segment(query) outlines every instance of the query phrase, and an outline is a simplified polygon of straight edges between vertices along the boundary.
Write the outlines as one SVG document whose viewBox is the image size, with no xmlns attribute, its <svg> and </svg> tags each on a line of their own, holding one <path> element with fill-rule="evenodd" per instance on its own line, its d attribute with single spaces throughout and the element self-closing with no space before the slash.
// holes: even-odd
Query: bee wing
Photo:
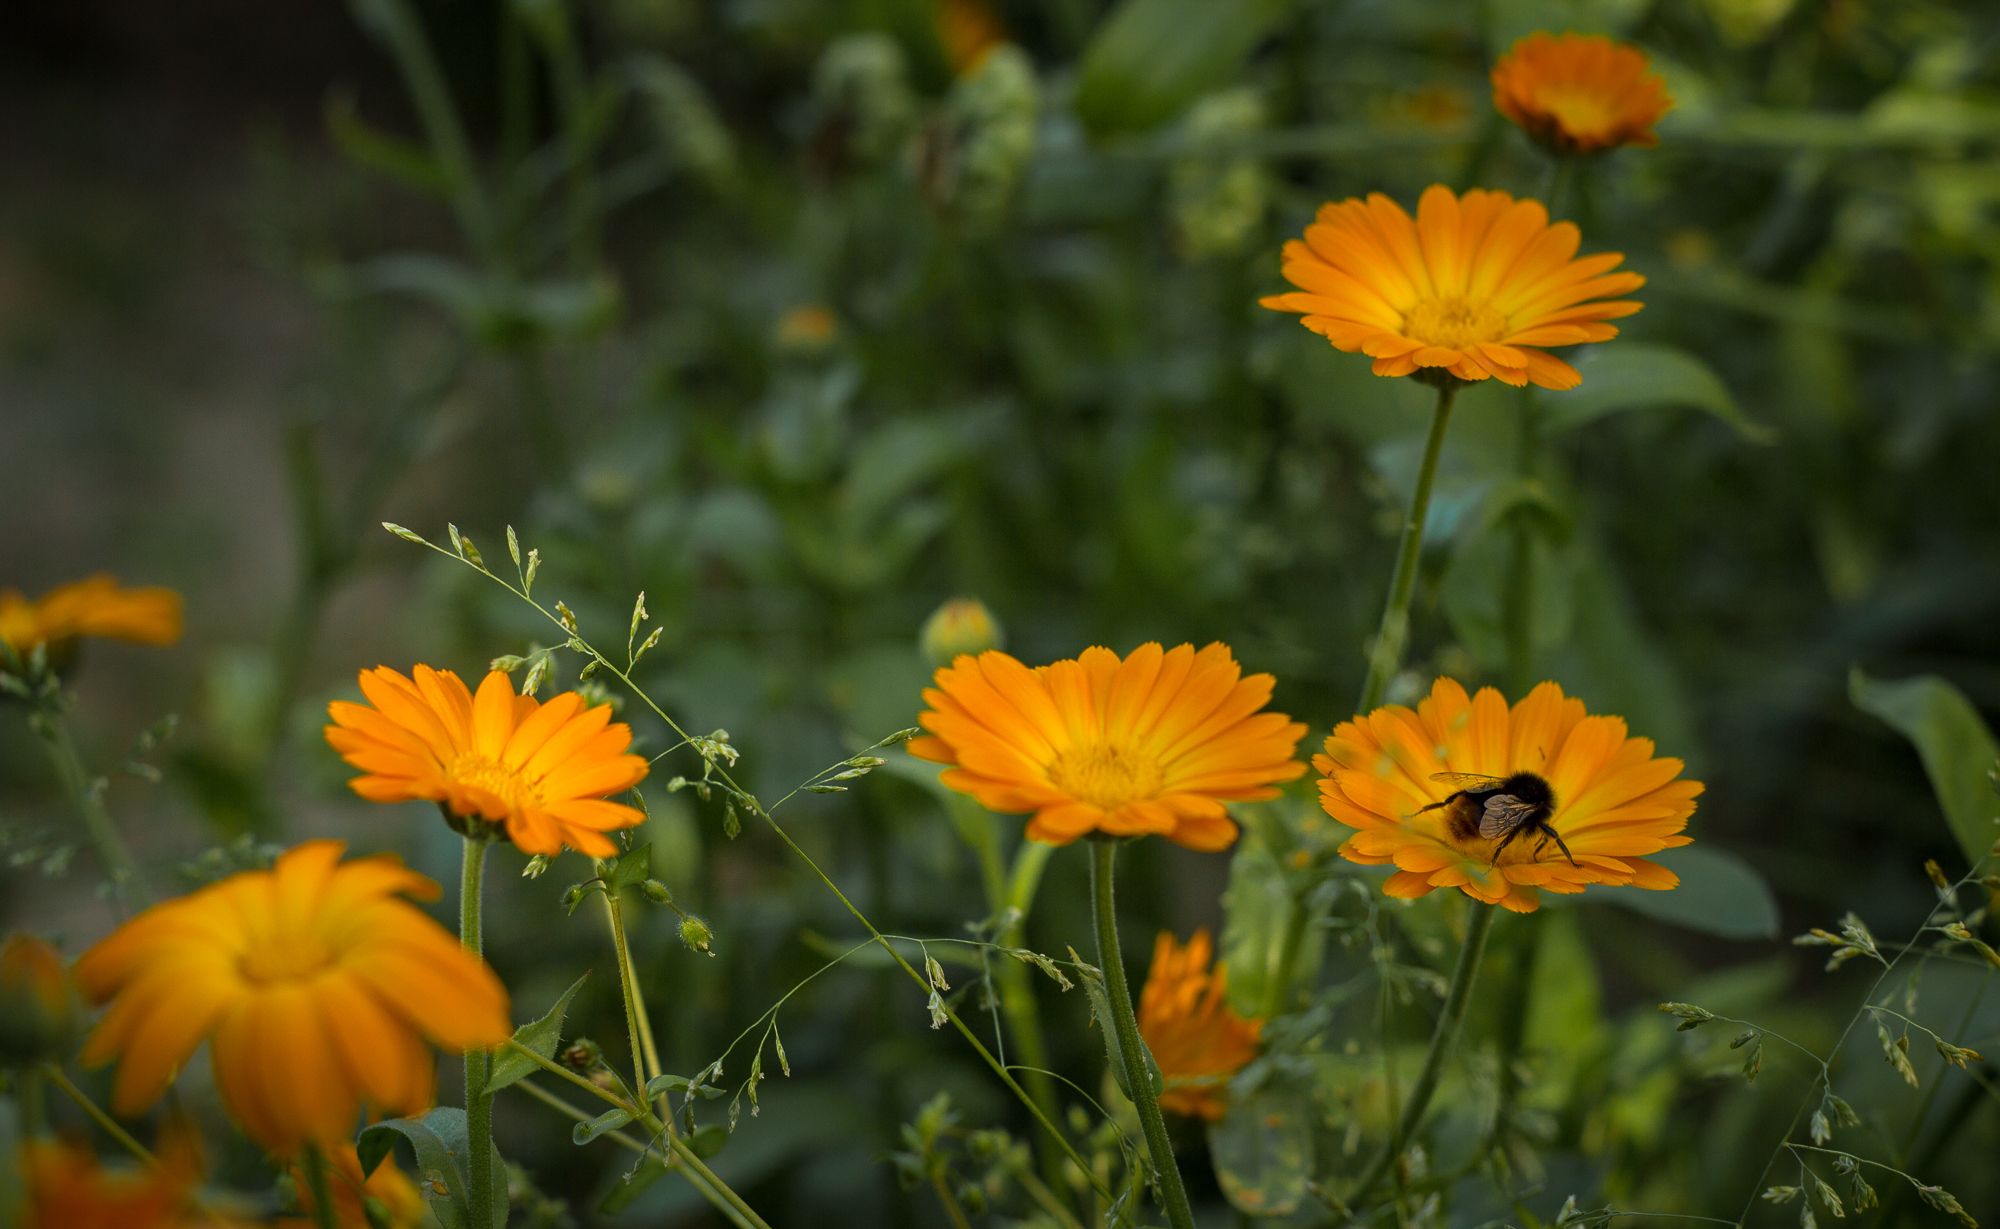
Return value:
<svg viewBox="0 0 2000 1229">
<path fill-rule="evenodd" d="M 1457 789 L 1477 791 L 1494 789 L 1503 784 L 1503 779 L 1482 774 L 1457 772 L 1441 772 L 1431 774 L 1430 779 L 1435 782 L 1452 785 Z"/>
<path fill-rule="evenodd" d="M 1497 839 L 1506 835 L 1533 816 L 1536 809 L 1535 805 L 1507 793 L 1488 798 L 1485 802 L 1478 830 L 1482 838 Z"/>
</svg>

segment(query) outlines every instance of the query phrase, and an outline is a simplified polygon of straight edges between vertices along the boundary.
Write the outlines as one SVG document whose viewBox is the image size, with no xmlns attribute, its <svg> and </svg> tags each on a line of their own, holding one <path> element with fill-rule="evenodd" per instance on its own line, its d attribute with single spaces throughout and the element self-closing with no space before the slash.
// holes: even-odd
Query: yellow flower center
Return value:
<svg viewBox="0 0 2000 1229">
<path fill-rule="evenodd" d="M 1128 803 L 1157 796 L 1165 777 L 1157 759 L 1123 746 L 1100 744 L 1079 747 L 1060 753 L 1049 769 L 1050 781 L 1072 797 L 1107 810 L 1115 809 Z"/>
<path fill-rule="evenodd" d="M 292 935 L 281 940 L 268 939 L 260 945 L 240 955 L 238 959 L 238 971 L 246 980 L 261 986 L 306 980 L 321 972 L 333 962 L 332 955 L 316 937 Z"/>
<path fill-rule="evenodd" d="M 1486 302 L 1475 303 L 1461 298 L 1434 298 L 1419 301 L 1404 314 L 1403 331 L 1406 336 L 1429 345 L 1460 349 L 1482 342 L 1496 342 L 1506 333 L 1506 317 Z"/>
<path fill-rule="evenodd" d="M 540 802 L 539 794 L 524 781 L 517 771 L 476 754 L 468 753 L 457 756 L 447 768 L 447 775 L 459 784 L 480 789 L 497 796 L 510 810 L 519 810 Z"/>
<path fill-rule="evenodd" d="M 1565 132 L 1576 135 L 1591 136 L 1602 134 L 1612 127 L 1615 116 L 1604 95 L 1595 91 L 1578 89 L 1551 89 L 1543 91 L 1538 100 L 1543 108 L 1555 118 Z"/>
</svg>

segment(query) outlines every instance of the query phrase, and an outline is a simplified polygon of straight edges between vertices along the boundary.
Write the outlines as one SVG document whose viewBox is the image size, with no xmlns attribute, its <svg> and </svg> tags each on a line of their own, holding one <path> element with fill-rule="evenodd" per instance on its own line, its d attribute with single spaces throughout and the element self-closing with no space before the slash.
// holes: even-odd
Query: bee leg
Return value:
<svg viewBox="0 0 2000 1229">
<path fill-rule="evenodd" d="M 1551 827 L 1544 827 L 1547 839 L 1553 839 L 1565 857 L 1573 867 L 1578 865 L 1573 855 L 1558 833 Z"/>
<path fill-rule="evenodd" d="M 1499 858 L 1504 849 L 1520 835 L 1522 829 L 1517 827 L 1511 831 L 1496 844 L 1493 852 L 1492 859 L 1489 863 L 1489 870 L 1496 866 Z"/>
</svg>

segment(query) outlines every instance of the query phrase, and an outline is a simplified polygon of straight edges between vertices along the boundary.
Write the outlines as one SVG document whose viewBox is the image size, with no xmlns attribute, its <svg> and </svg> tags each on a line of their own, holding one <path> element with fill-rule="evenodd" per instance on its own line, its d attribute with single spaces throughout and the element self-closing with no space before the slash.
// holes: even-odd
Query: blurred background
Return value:
<svg viewBox="0 0 2000 1229">
<path fill-rule="evenodd" d="M 1498 587 L 1517 528 L 1534 543 L 1536 673 L 1630 722 L 1708 783 L 1676 893 L 1606 890 L 1503 930 L 1492 986 L 1533 986 L 1525 1030 L 1475 1016 L 1482 1055 L 1451 1077 L 1474 1099 L 1508 1051 L 1531 1065 L 1513 1191 L 1468 1174 L 1448 1223 L 1553 1215 L 1563 1198 L 1733 1218 L 1815 1071 L 1777 1053 L 1748 1090 L 1722 1037 L 1676 1038 L 1654 1003 L 1693 998 L 1830 1049 L 1873 974 L 1827 974 L 1784 939 L 1856 909 L 1881 936 L 1908 936 L 1934 901 L 1926 857 L 1958 875 L 1984 847 L 1944 815 L 1916 751 L 1853 697 L 1925 729 L 1924 697 L 1867 682 L 1938 674 L 1984 714 L 2000 713 L 2000 414 L 2000 11 L 1927 0 L 1492 0 L 1472 6 L 1357 0 L 656 0 L 132 5 L 97 1 L 18 8 L 0 48 L 0 504 L 6 584 L 34 593 L 98 569 L 186 594 L 188 635 L 172 652 L 88 645 L 75 718 L 125 832 L 162 881 L 190 884 L 309 834 L 399 851 L 448 881 L 457 839 L 419 807 L 388 813 L 353 799 L 317 728 L 362 667 L 423 661 L 476 676 L 489 658 L 549 644 L 550 626 L 484 578 L 381 531 L 388 519 L 441 542 L 449 519 L 498 561 L 507 524 L 545 560 L 537 595 L 566 600 L 598 643 L 615 645 L 639 590 L 662 637 L 636 677 L 692 731 L 728 730 L 745 784 L 767 798 L 914 720 L 929 670 L 918 629 L 945 599 L 979 598 L 1030 663 L 1104 644 L 1224 640 L 1319 737 L 1349 712 L 1381 601 L 1429 398 L 1255 304 L 1279 288 L 1277 251 L 1322 201 L 1379 189 L 1410 205 L 1429 182 L 1544 193 L 1548 160 L 1490 111 L 1490 61 L 1532 29 L 1608 32 L 1642 44 L 1676 96 L 1658 145 L 1590 162 L 1557 210 L 1650 279 L 1623 337 L 1579 359 L 1583 388 L 1556 396 L 1530 469 L 1515 456 L 1519 395 L 1485 385 L 1463 396 L 1447 449 L 1399 700 L 1440 674 L 1503 683 Z M 780 1019 L 794 1075 L 768 1080 L 716 1166 L 777 1224 L 937 1225 L 935 1205 L 897 1191 L 898 1127 L 943 1088 L 968 1126 L 1026 1122 L 882 962 L 858 956 L 792 999 Z M 716 959 L 686 951 L 659 909 L 639 940 L 670 1070 L 693 1071 L 856 933 L 836 902 L 772 841 L 663 784 L 693 763 L 662 763 L 647 791 L 655 873 L 716 928 Z M 1262 951 L 1256 901 L 1292 901 L 1320 931 L 1305 970 L 1335 989 L 1369 967 L 1344 924 L 1359 907 L 1301 788 L 1233 858 L 1140 848 L 1122 899 L 1136 968 L 1157 928 L 1221 927 L 1233 961 Z M 931 778 L 898 758 L 848 794 L 789 803 L 792 830 L 879 924 L 906 934 L 965 935 L 978 879 Z M 88 942 L 110 922 L 55 782 L 22 722 L 0 719 L 1 918 Z M 1858 1027 L 1849 1100 L 1880 1105 L 1848 1142 L 2000 1210 L 1990 1078 L 1904 1088 Z M 562 1120 L 504 1103 L 499 1141 L 535 1186 L 534 1222 L 704 1224 L 690 1191 L 663 1181 L 606 1213 L 624 1159 L 570 1147 Z M 499 875 L 491 954 L 528 1019 L 609 951 L 594 918 L 560 919 L 573 857 L 536 881 Z M 1342 1047 L 1378 1045 L 1372 989 L 1352 1014 L 1333 996 L 1274 1044 L 1325 1081 L 1298 1133 L 1313 1173 L 1343 1173 L 1370 1095 Z M 2000 1030 L 1976 968 L 1925 964 L 1922 1015 L 1974 1047 Z M 1028 930 L 1033 948 L 1084 947 L 1083 858 L 1057 854 Z M 1095 1091 L 1102 1053 L 1079 995 L 1043 998 L 1059 1068 Z M 1443 901 L 1401 923 L 1411 964 L 1448 967 Z M 121 769 L 135 735 L 178 713 L 154 782 Z M 596 978 L 571 1019 L 616 1049 L 617 997 Z M 1389 1032 L 1415 1046 L 1436 1003 L 1419 988 Z M 1899 1196 L 1879 1223 L 1946 1223 Z M 222 1177 L 258 1182 L 255 1158 L 225 1153 Z M 1193 1161 L 1200 1196 L 1221 1209 L 1217 1178 Z M 666 733 L 626 707 L 650 751 Z"/>
</svg>

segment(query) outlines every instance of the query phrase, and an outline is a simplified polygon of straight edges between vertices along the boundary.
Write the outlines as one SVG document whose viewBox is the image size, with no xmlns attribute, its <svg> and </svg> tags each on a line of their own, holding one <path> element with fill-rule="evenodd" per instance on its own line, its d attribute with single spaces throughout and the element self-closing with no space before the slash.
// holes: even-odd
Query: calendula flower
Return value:
<svg viewBox="0 0 2000 1229">
<path fill-rule="evenodd" d="M 417 1229 L 431 1222 L 422 1196 L 410 1178 L 397 1166 L 393 1154 L 382 1159 L 373 1172 L 364 1178 L 356 1148 L 350 1142 L 329 1150 L 325 1156 L 328 1185 L 337 1225 L 344 1229 Z M 279 1218 L 273 1229 L 314 1229 L 316 1205 L 303 1167 L 296 1162 L 290 1167 L 301 1215 L 295 1218 Z M 377 1215 L 370 1218 L 371 1206 Z"/>
<path fill-rule="evenodd" d="M 16 931 L 0 944 L 0 1067 L 30 1064 L 45 1059 L 60 1058 L 76 1034 L 81 1019 L 75 992 L 65 961 L 44 940 Z"/>
<path fill-rule="evenodd" d="M 998 812 L 1033 813 L 1026 835 L 1059 846 L 1092 832 L 1115 836 L 1157 834 L 1195 850 L 1227 848 L 1238 834 L 1224 803 L 1275 797 L 1274 784 L 1301 776 L 1305 767 L 1291 757 L 1306 727 L 1265 709 L 1275 680 L 1268 673 L 1245 677 L 1227 646 L 1215 642 L 1198 652 L 1187 643 L 1171 650 L 1149 642 L 1122 659 L 1102 646 L 1034 670 L 999 650 L 965 657 L 938 671 L 919 722 L 930 734 L 910 741 L 908 750 L 922 758 L 951 766 L 941 781 Z"/>
<path fill-rule="evenodd" d="M 1140 997 L 1138 1021 L 1141 1034 L 1160 1069 L 1165 1084 L 1159 1100 L 1163 1110 L 1215 1121 L 1222 1117 L 1226 1107 L 1226 1083 L 1256 1055 L 1262 1021 L 1239 1016 L 1226 1000 L 1226 970 L 1220 962 L 1209 968 L 1214 949 L 1207 931 L 1198 929 L 1185 945 L 1178 944 L 1171 933 L 1163 932 L 1157 937 L 1153 961 Z"/>
<path fill-rule="evenodd" d="M 306 1142 L 332 1148 L 351 1138 L 363 1111 L 397 1115 L 421 1112 L 433 1102 L 435 1063 L 427 1042 L 455 1051 L 500 1044 L 510 1036 L 507 993 L 491 970 L 441 926 L 400 897 L 436 900 L 439 886 L 386 854 L 340 863 L 341 841 L 308 841 L 280 856 L 271 870 L 245 872 L 142 912 L 85 953 L 76 966 L 77 982 L 91 1001 L 110 1004 L 81 1055 L 88 1066 L 119 1060 L 111 1104 L 120 1115 L 134 1115 L 155 1102 L 196 1047 L 207 1040 L 217 1089 L 246 1134 L 277 1155 L 294 1156 Z"/>
<path fill-rule="evenodd" d="M 432 801 L 458 819 L 503 825 L 507 838 L 527 854 L 557 855 L 566 846 L 596 857 L 615 856 L 619 846 L 604 833 L 639 825 L 645 817 L 637 808 L 604 799 L 635 786 L 647 773 L 647 760 L 629 753 L 630 727 L 611 721 L 609 705 L 591 706 L 573 691 L 544 702 L 515 694 L 505 673 L 490 671 L 474 695 L 454 672 L 416 665 L 413 679 L 385 666 L 360 673 L 360 687 L 369 704 L 331 702 L 325 738 L 362 775 L 349 782 L 355 792 L 374 802 Z"/>
<path fill-rule="evenodd" d="M 955 74 L 962 76 L 976 70 L 989 52 L 1007 40 L 1007 30 L 989 0 L 933 0 L 935 30 L 940 44 Z"/>
<path fill-rule="evenodd" d="M 932 666 L 943 667 L 962 655 L 975 654 L 1003 646 L 1004 637 L 1000 625 L 986 605 L 975 598 L 954 598 L 943 603 L 927 618 L 919 633 L 919 647 Z"/>
<path fill-rule="evenodd" d="M 194 1195 L 200 1180 L 200 1161 L 191 1139 L 169 1135 L 157 1150 L 158 1166 L 104 1167 L 92 1152 L 69 1143 L 31 1139 L 20 1148 L 19 1159 L 25 1197 L 25 1217 L 19 1229 L 225 1229 L 237 1229 L 247 1223 L 199 1208 Z"/>
<path fill-rule="evenodd" d="M 1481 381 L 1493 377 L 1511 385 L 1569 389 L 1581 382 L 1576 369 L 1540 348 L 1603 341 L 1619 332 L 1606 321 L 1640 311 L 1641 303 L 1620 298 L 1645 282 L 1636 272 L 1611 272 L 1624 258 L 1615 252 L 1576 258 L 1581 234 L 1572 222 L 1551 223 L 1544 205 L 1496 191 L 1470 190 L 1461 197 L 1439 184 L 1423 192 L 1415 219 L 1382 193 L 1323 205 L 1302 239 L 1285 243 L 1282 274 L 1297 290 L 1260 299 L 1266 308 L 1303 314 L 1302 323 L 1341 350 L 1372 356 L 1374 374 Z"/>
<path fill-rule="evenodd" d="M 80 637 L 115 639 L 155 646 L 173 645 L 182 634 L 182 598 L 175 590 L 159 587 L 123 588 L 109 574 L 96 574 L 86 579 L 62 585 L 31 601 L 17 589 L 0 589 L 0 641 L 22 655 L 43 644 L 56 649 Z"/>
<path fill-rule="evenodd" d="M 1416 898 L 1436 888 L 1458 888 L 1477 900 L 1525 913 L 1538 907 L 1540 890 L 1574 894 L 1595 883 L 1670 890 L 1679 878 L 1645 856 L 1691 842 L 1683 832 L 1703 785 L 1681 777 L 1681 760 L 1656 756 L 1650 739 L 1630 737 L 1622 718 L 1594 715 L 1550 681 L 1510 708 L 1498 691 L 1486 687 L 1470 698 L 1458 682 L 1441 678 L 1415 710 L 1393 704 L 1339 725 L 1315 760 L 1325 812 L 1356 831 L 1339 849 L 1353 863 L 1397 866 L 1384 888 L 1393 897 Z"/>
<path fill-rule="evenodd" d="M 1558 37 L 1542 31 L 1520 39 L 1491 70 L 1495 108 L 1539 142 L 1562 154 L 1591 154 L 1623 145 L 1653 146 L 1658 142 L 1653 127 L 1674 103 L 1641 49 L 1602 37 L 1569 33 Z"/>
</svg>

